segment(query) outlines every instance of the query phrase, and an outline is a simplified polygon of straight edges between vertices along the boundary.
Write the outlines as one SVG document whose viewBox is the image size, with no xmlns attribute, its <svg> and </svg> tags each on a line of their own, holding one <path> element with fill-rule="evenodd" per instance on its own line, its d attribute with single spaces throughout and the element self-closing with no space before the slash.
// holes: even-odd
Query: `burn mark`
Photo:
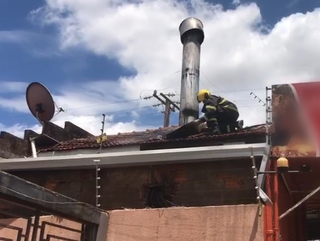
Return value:
<svg viewBox="0 0 320 241">
<path fill-rule="evenodd" d="M 174 200 L 177 194 L 178 188 L 180 183 L 186 179 L 178 170 L 172 169 L 170 170 L 162 167 L 158 169 L 151 169 L 148 176 L 142 186 L 142 190 L 141 192 L 140 199 L 146 207 L 156 208 L 167 207 L 173 206 Z"/>
<path fill-rule="evenodd" d="M 198 115 L 198 111 L 197 111 L 193 109 L 186 108 L 182 110 L 183 115 L 186 116 L 191 116 L 197 118 Z"/>
<path fill-rule="evenodd" d="M 240 177 L 230 176 L 220 176 L 221 183 L 223 183 L 224 188 L 240 188 L 245 185 L 245 181 L 244 178 Z"/>
<path fill-rule="evenodd" d="M 160 208 L 167 207 L 167 202 L 164 196 L 163 187 L 160 185 L 156 185 L 154 186 L 150 186 L 148 192 L 148 198 L 146 204 L 149 207 L 156 208 Z"/>
</svg>

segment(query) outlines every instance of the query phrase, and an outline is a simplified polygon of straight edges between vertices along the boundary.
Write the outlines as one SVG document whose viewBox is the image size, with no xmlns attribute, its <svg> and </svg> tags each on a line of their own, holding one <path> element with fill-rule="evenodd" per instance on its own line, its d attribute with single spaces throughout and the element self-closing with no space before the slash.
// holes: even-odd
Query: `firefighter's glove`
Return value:
<svg viewBox="0 0 320 241">
<path fill-rule="evenodd" d="M 199 123 L 203 123 L 206 122 L 206 119 L 203 117 L 199 118 L 198 121 Z"/>
</svg>

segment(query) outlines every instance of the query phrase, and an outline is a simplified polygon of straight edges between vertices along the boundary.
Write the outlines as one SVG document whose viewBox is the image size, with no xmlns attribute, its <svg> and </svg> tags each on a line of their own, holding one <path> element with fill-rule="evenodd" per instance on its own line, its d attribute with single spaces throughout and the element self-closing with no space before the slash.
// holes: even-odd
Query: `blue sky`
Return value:
<svg viewBox="0 0 320 241">
<path fill-rule="evenodd" d="M 142 96 L 150 95 L 152 89 L 163 89 L 164 93 L 173 92 L 178 94 L 180 77 L 178 72 L 181 64 L 181 57 L 182 45 L 176 41 L 176 68 L 166 67 L 165 60 L 160 53 L 143 58 L 139 55 L 145 55 L 142 49 L 124 50 L 127 46 L 117 46 L 117 42 L 111 46 L 102 45 L 104 35 L 106 42 L 115 35 L 122 34 L 129 39 L 126 45 L 130 45 L 130 39 L 139 37 L 134 32 L 128 33 L 128 26 L 121 23 L 121 13 L 112 22 L 115 26 L 113 32 L 107 32 L 103 35 L 102 31 L 91 32 L 87 26 L 86 17 L 81 16 L 92 14 L 88 5 L 82 8 L 74 1 L 61 1 L 67 4 L 59 8 L 73 16 L 72 20 L 77 22 L 77 30 L 70 34 L 68 28 L 66 19 L 57 19 L 62 16 L 57 13 L 58 8 L 53 0 L 48 1 L 32 0 L 25 1 L 11 0 L 0 0 L 0 83 L 2 87 L 0 91 L 0 128 L 19 134 L 23 128 L 36 128 L 37 122 L 34 117 L 29 114 L 24 103 L 24 93 L 26 85 L 34 81 L 40 82 L 47 86 L 59 101 L 58 105 L 68 110 L 76 109 L 79 111 L 59 114 L 58 124 L 71 119 L 72 121 L 82 119 L 81 123 L 84 128 L 92 126 L 91 122 L 99 125 L 100 115 L 115 113 L 111 122 L 115 125 L 119 122 L 123 123 L 122 127 L 118 125 L 119 131 L 127 123 L 131 123 L 124 131 L 134 128 L 143 128 L 162 126 L 163 120 L 159 109 L 144 107 L 157 102 L 137 101 L 138 107 L 130 100 L 127 104 L 115 105 L 116 101 L 138 99 L 142 90 Z M 209 1 L 210 7 L 221 3 L 224 9 L 218 11 L 229 17 L 237 18 L 243 22 L 243 26 L 232 26 L 223 31 L 231 31 L 231 27 L 249 29 L 250 21 L 253 22 L 258 8 L 262 17 L 259 23 L 271 29 L 277 24 L 282 23 L 282 18 L 286 18 L 295 13 L 305 14 L 320 6 L 320 0 L 287 0 L 279 1 L 275 0 L 241 1 L 246 10 L 235 10 L 236 6 L 230 1 Z M 236 85 L 232 97 L 237 93 L 237 98 L 252 116 L 257 117 L 263 111 L 259 103 L 255 103 L 245 90 L 256 89 L 259 95 L 264 98 L 262 90 L 266 82 L 259 83 L 248 83 L 245 87 Z M 201 8 L 194 10 L 196 14 L 187 13 L 180 9 L 171 11 L 177 15 L 177 21 L 172 21 L 177 30 L 181 20 L 189 15 L 202 17 L 206 30 L 206 24 L 211 18 Z M 209 83 L 215 83 L 210 87 L 228 92 L 230 86 L 219 85 L 218 81 L 212 79 L 210 71 L 206 70 L 205 75 Z M 135 86 L 135 81 L 139 81 L 138 77 L 146 81 L 161 83 L 157 86 Z M 168 30 L 164 27 L 163 35 L 168 34 L 179 40 L 178 32 L 174 33 L 174 27 L 168 26 Z M 150 65 L 144 65 L 144 61 L 158 61 L 165 67 L 158 69 Z M 167 76 L 174 76 L 176 83 L 174 88 L 170 83 L 161 84 Z M 253 17 L 247 20 L 241 15 L 241 11 L 251 11 Z M 92 9 L 99 8 L 100 1 L 96 0 L 92 2 Z M 45 6 L 49 8 L 40 14 L 33 11 Z M 155 9 L 145 1 L 141 2 L 145 2 L 145 14 L 150 6 L 151 12 Z M 210 53 L 210 46 L 207 42 L 202 51 Z M 88 108 L 83 108 L 91 105 L 100 107 L 90 112 Z M 177 115 L 173 114 L 171 124 L 177 124 Z M 144 73 L 152 73 L 149 80 L 145 80 Z M 251 2 L 257 3 L 254 7 L 246 7 Z M 104 13 L 99 11 L 100 16 L 97 20 L 104 18 Z M 138 25 L 142 29 L 148 29 L 147 25 Z M 316 73 L 306 77 L 313 78 L 318 77 Z M 233 9 L 234 13 L 227 13 L 227 9 Z M 220 82 L 223 78 L 222 74 L 217 76 Z M 106 26 L 109 17 L 106 9 Z M 130 12 L 131 18 L 139 18 Z M 48 17 L 57 14 L 54 20 Z M 121 114 L 120 110 L 131 110 Z M 264 76 L 264 72 L 254 74 Z M 300 71 L 301 76 L 305 77 L 305 73 Z M 109 93 L 115 94 L 112 99 Z M 261 109 L 250 111 L 256 107 Z M 174 100 L 180 100 L 178 95 Z M 235 67 L 234 71 L 241 71 Z M 94 29 L 95 22 L 91 23 Z M 272 70 L 272 65 L 267 67 Z M 130 122 L 135 119 L 135 124 Z M 141 61 L 136 60 L 141 57 Z"/>
</svg>

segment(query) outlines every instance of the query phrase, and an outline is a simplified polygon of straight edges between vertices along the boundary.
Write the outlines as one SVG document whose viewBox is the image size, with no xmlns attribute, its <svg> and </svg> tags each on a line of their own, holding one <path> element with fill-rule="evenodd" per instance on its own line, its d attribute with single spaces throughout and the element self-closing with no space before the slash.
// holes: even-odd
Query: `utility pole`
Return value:
<svg viewBox="0 0 320 241">
<path fill-rule="evenodd" d="M 159 97 L 157 94 L 157 92 L 155 89 L 154 92 L 152 96 L 149 96 L 143 98 L 146 99 L 150 99 L 153 97 L 157 99 L 160 103 L 158 104 L 153 105 L 153 107 L 156 107 L 161 105 L 162 103 L 165 107 L 165 110 L 163 111 L 164 115 L 164 122 L 163 127 L 168 127 L 170 123 L 170 117 L 171 111 L 174 112 L 175 112 L 176 108 L 178 110 L 180 110 L 179 106 L 177 105 L 179 102 L 172 101 L 169 97 L 172 97 L 176 95 L 172 93 L 170 93 L 166 95 L 162 93 L 161 92 Z"/>
</svg>

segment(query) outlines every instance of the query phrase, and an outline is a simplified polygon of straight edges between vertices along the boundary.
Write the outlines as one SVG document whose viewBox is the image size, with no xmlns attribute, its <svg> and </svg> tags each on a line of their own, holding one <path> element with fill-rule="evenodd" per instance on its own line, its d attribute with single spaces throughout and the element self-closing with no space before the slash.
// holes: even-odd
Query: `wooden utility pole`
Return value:
<svg viewBox="0 0 320 241">
<path fill-rule="evenodd" d="M 169 97 L 172 97 L 176 95 L 174 94 L 168 94 L 166 95 L 162 93 L 161 92 L 159 97 L 157 94 L 157 92 L 155 89 L 154 92 L 152 96 L 146 97 L 143 99 L 149 99 L 153 97 L 157 99 L 160 103 L 152 106 L 156 107 L 159 106 L 162 104 L 165 106 L 165 110 L 163 111 L 164 115 L 164 122 L 163 127 L 168 127 L 170 124 L 170 117 L 171 111 L 174 112 L 175 112 L 176 108 L 178 110 L 180 110 L 179 105 L 178 107 L 177 102 L 172 101 Z"/>
<path fill-rule="evenodd" d="M 164 120 L 164 125 L 162 126 L 167 127 L 168 127 L 170 123 L 170 115 L 171 111 L 170 109 L 171 105 L 170 107 L 171 103 L 167 100 L 165 102 Z"/>
</svg>

